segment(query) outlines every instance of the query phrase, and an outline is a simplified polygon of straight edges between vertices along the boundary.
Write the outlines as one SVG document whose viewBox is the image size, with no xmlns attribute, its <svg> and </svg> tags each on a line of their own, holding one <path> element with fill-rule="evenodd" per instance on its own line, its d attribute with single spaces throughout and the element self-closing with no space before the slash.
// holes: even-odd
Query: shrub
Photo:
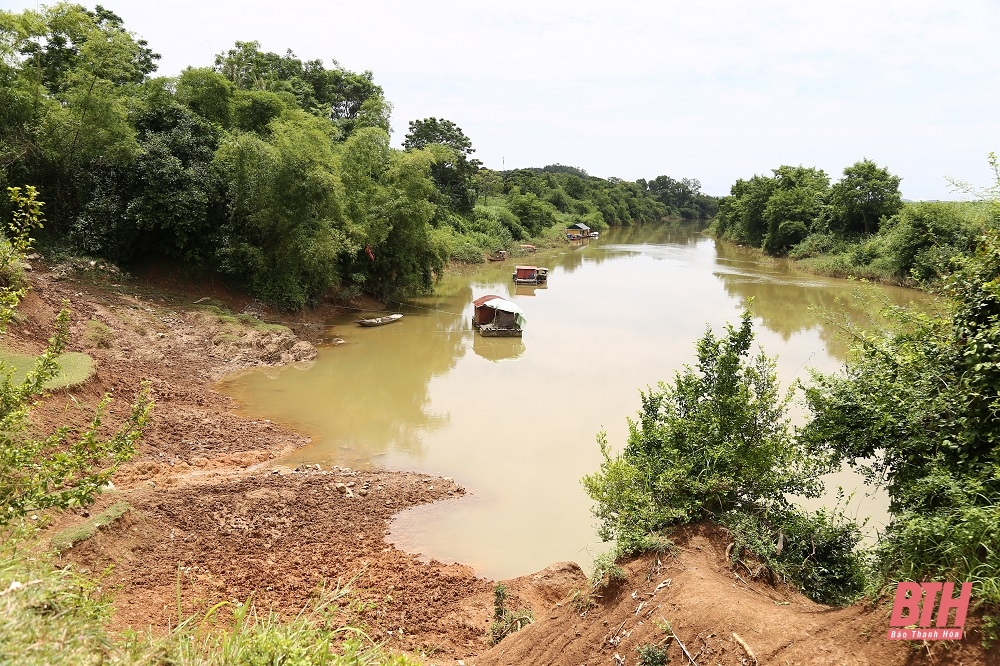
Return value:
<svg viewBox="0 0 1000 666">
<path fill-rule="evenodd" d="M 770 573 L 792 584 L 808 597 L 820 603 L 846 605 L 856 600 L 865 590 L 867 567 L 867 552 L 857 549 L 863 535 L 858 525 L 838 511 L 822 509 L 812 512 L 790 508 L 767 515 L 736 510 L 721 515 L 719 522 L 730 530 L 735 545 L 732 554 L 733 567 L 747 552 Z"/>
<path fill-rule="evenodd" d="M 599 591 L 607 588 L 613 585 L 622 583 L 627 580 L 627 576 L 623 569 L 617 564 L 615 551 L 600 554 L 594 561 L 594 570 L 591 577 L 591 589 L 594 591 Z"/>
<path fill-rule="evenodd" d="M 1000 512 L 1000 421 L 996 418 L 1000 399 L 1000 368 L 996 351 L 1000 345 L 1000 235 L 993 230 L 984 236 L 975 257 L 963 257 L 942 287 L 953 301 L 943 313 L 923 314 L 892 308 L 886 313 L 897 321 L 897 334 L 855 331 L 855 346 L 843 373 L 836 375 L 816 375 L 806 394 L 813 417 L 801 435 L 815 449 L 825 448 L 863 473 L 868 481 L 886 488 L 893 516 L 877 549 L 877 585 L 887 585 L 897 580 L 975 580 L 978 601 L 1000 609 L 1000 537 L 996 527 Z"/>
<path fill-rule="evenodd" d="M 639 660 L 637 666 L 666 666 L 669 662 L 669 656 L 665 647 L 657 645 L 640 645 L 637 650 Z"/>
<path fill-rule="evenodd" d="M 63 308 L 57 319 L 56 330 L 47 347 L 21 381 L 15 381 L 11 372 L 0 378 L 0 528 L 30 511 L 92 502 L 120 463 L 130 457 L 148 421 L 152 404 L 146 388 L 140 393 L 125 424 L 108 439 L 101 439 L 98 435 L 110 397 L 106 396 L 100 403 L 90 424 L 75 441 L 71 441 L 69 428 L 61 428 L 46 437 L 31 429 L 29 419 L 31 410 L 38 398 L 44 394 L 46 385 L 59 371 L 58 359 L 68 339 L 69 313 Z M 21 196 L 19 191 L 12 187 L 11 197 L 18 209 L 11 227 L 11 244 L 22 252 L 30 247 L 29 231 L 39 225 L 41 203 Z M 24 287 L 0 286 L 0 334 L 5 329 L 24 293 Z"/>
<path fill-rule="evenodd" d="M 786 413 L 791 394 L 781 395 L 775 374 L 774 361 L 762 352 L 749 359 L 753 333 L 749 311 L 744 312 L 739 330 L 729 325 L 721 338 L 709 331 L 697 342 L 698 368 L 685 367 L 669 386 L 661 382 L 656 390 L 641 393 L 642 405 L 638 421 L 629 420 L 630 437 L 623 453 L 613 457 L 603 434 L 598 437 L 604 459 L 599 472 L 582 479 L 587 492 L 597 503 L 593 511 L 600 521 L 599 532 L 603 539 L 616 539 L 619 553 L 648 549 L 655 541 L 655 534 L 667 526 L 698 521 L 737 508 L 753 512 L 787 505 L 786 495 L 816 496 L 820 489 L 819 475 L 827 468 L 823 459 L 811 455 L 792 438 Z"/>
</svg>

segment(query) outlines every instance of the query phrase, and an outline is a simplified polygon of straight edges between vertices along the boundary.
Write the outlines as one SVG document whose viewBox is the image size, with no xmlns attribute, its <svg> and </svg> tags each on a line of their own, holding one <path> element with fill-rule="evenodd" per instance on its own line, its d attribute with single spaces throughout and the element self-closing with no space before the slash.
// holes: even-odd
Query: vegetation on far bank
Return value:
<svg viewBox="0 0 1000 666">
<path fill-rule="evenodd" d="M 672 216 L 693 219 L 712 217 L 717 200 L 702 194 L 698 181 L 664 176 L 633 182 L 592 177 L 582 170 L 561 165 L 501 172 L 482 167 L 470 140 L 454 122 L 433 117 L 411 121 L 401 150 L 390 147 L 390 104 L 370 71 L 352 72 L 336 64 L 261 51 L 258 42 L 244 41 L 216 57 L 211 66 L 186 68 L 178 77 L 155 77 L 157 54 L 109 9 L 61 3 L 38 11 L 0 12 L 0 187 L 33 185 L 48 204 L 45 242 L 126 265 L 157 260 L 174 261 L 196 271 L 221 275 L 267 302 L 292 310 L 315 302 L 334 286 L 397 297 L 428 291 L 447 260 L 483 262 L 483 255 L 540 238 L 561 239 L 568 224 L 583 223 L 596 230 Z M 0 220 L 9 218 L 10 209 L 0 209 Z"/>
<path fill-rule="evenodd" d="M 845 168 L 841 179 L 833 184 L 823 170 L 810 167 L 782 165 L 770 174 L 738 180 L 720 203 L 719 211 L 710 229 L 717 238 L 760 249 L 770 255 L 794 258 L 811 271 L 838 277 L 850 276 L 925 288 L 929 287 L 947 270 L 951 259 L 972 254 L 980 237 L 990 225 L 994 214 L 983 201 L 989 192 L 973 193 L 979 202 L 904 202 L 899 189 L 901 179 L 867 158 Z M 991 155 L 991 167 L 998 168 Z"/>
</svg>

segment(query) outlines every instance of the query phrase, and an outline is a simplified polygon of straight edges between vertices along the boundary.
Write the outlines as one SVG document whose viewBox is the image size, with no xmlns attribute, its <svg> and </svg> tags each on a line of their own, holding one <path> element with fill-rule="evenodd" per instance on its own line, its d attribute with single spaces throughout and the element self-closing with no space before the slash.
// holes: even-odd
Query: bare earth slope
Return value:
<svg viewBox="0 0 1000 666">
<path fill-rule="evenodd" d="M 511 607 L 531 607 L 538 621 L 489 650 L 484 637 L 491 623 L 493 585 L 460 564 L 426 563 L 385 543 L 384 537 L 393 514 L 407 507 L 464 493 L 455 481 L 408 473 L 275 466 L 277 457 L 309 442 L 304 435 L 236 414 L 234 402 L 213 390 L 214 382 L 225 373 L 255 366 L 310 361 L 315 349 L 285 328 L 235 324 L 192 304 L 208 296 L 234 312 L 251 311 L 270 321 L 288 319 L 209 283 L 190 284 L 162 279 L 138 284 L 99 267 L 54 271 L 37 261 L 31 276 L 33 287 L 3 344 L 16 351 L 37 353 L 44 345 L 59 307 L 67 300 L 72 310 L 72 350 L 88 352 L 96 360 L 97 374 L 81 386 L 54 393 L 36 413 L 36 422 L 46 427 L 66 422 L 85 423 L 103 393 L 115 396 L 108 427 L 123 418 L 142 381 L 149 381 L 156 402 L 152 426 L 136 457 L 115 476 L 116 490 L 102 497 L 97 507 L 61 515 L 52 531 L 79 523 L 106 504 L 124 499 L 134 508 L 118 521 L 63 553 L 64 562 L 102 576 L 100 585 L 116 599 L 112 628 L 167 629 L 181 615 L 202 611 L 216 602 L 254 600 L 259 606 L 294 615 L 324 586 L 348 585 L 352 591 L 342 610 L 343 621 L 364 625 L 373 639 L 422 658 L 428 664 L 636 665 L 639 645 L 666 644 L 672 664 L 692 663 L 663 629 L 667 622 L 697 664 L 996 664 L 999 650 L 983 652 L 974 633 L 960 646 L 892 644 L 884 639 L 888 608 L 828 609 L 792 592 L 737 578 L 725 560 L 726 534 L 718 528 L 702 527 L 682 533 L 677 555 L 648 556 L 627 563 L 628 581 L 594 596 L 579 566 L 564 562 L 508 583 Z M 302 314 L 289 325 L 318 341 L 327 310 Z"/>
<path fill-rule="evenodd" d="M 1000 649 L 984 653 L 979 644 L 978 632 L 959 645 L 912 644 L 885 640 L 890 610 L 888 606 L 874 609 L 858 605 L 837 610 L 815 603 L 797 593 L 738 577 L 731 571 L 725 554 L 727 543 L 725 530 L 702 524 L 678 532 L 679 552 L 675 555 L 647 555 L 625 564 L 628 580 L 603 591 L 589 605 L 582 596 L 572 594 L 538 613 L 539 621 L 509 638 L 471 662 L 477 666 L 493 666 L 523 664 L 572 666 L 606 664 L 638 664 L 638 647 L 648 645 L 666 646 L 671 663 L 708 665 L 777 664 L 1000 664 Z M 677 636 L 668 640 L 670 630 Z"/>
</svg>

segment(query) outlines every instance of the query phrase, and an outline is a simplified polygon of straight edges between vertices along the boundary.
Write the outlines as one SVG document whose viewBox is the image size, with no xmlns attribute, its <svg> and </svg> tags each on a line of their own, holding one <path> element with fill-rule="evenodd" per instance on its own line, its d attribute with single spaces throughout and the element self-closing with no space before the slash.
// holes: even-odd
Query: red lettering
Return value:
<svg viewBox="0 0 1000 666">
<path fill-rule="evenodd" d="M 919 621 L 919 627 L 929 627 L 931 624 L 931 619 L 937 599 L 937 595 L 943 589 L 943 583 L 939 582 L 927 582 L 920 584 L 925 594 L 924 601 Z"/>
<path fill-rule="evenodd" d="M 943 584 L 940 602 L 935 625 L 939 627 L 947 627 L 949 613 L 952 608 L 956 609 L 954 626 L 960 628 L 964 626 L 971 597 L 972 583 L 968 582 L 962 583 L 961 590 L 958 597 L 953 597 L 954 583 L 948 582 Z"/>
<path fill-rule="evenodd" d="M 905 626 L 913 623 L 919 611 L 922 592 L 921 584 L 910 582 L 900 582 L 897 587 L 890 624 L 890 626 L 897 627 Z M 905 617 L 903 614 L 904 609 L 909 611 Z"/>
</svg>

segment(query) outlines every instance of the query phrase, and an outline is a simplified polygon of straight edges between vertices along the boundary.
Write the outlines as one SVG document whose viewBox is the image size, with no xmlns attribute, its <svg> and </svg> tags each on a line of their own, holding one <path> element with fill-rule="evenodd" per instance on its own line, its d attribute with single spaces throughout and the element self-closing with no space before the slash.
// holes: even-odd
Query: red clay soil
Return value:
<svg viewBox="0 0 1000 666">
<path fill-rule="evenodd" d="M 832 608 L 814 603 L 792 590 L 738 577 L 731 569 L 726 554 L 728 541 L 725 529 L 700 524 L 681 531 L 675 537 L 680 550 L 675 554 L 647 555 L 623 564 L 628 580 L 592 595 L 570 594 L 536 615 L 540 619 L 470 662 L 476 666 L 531 664 L 561 666 L 639 664 L 639 646 L 664 646 L 671 664 L 723 665 L 768 664 L 854 664 L 861 665 L 902 664 L 1000 664 L 1000 648 L 983 652 L 980 633 L 974 629 L 961 644 L 947 641 L 912 643 L 886 640 L 890 611 L 889 605 L 873 608 L 858 604 L 847 608 Z"/>
<path fill-rule="evenodd" d="M 77 524 L 109 503 L 124 499 L 134 508 L 117 521 L 62 553 L 65 562 L 102 576 L 100 585 L 115 598 L 112 627 L 165 630 L 181 616 L 202 612 L 218 601 L 246 601 L 289 615 L 299 612 L 324 587 L 349 586 L 350 594 L 340 602 L 343 621 L 364 626 L 373 639 L 432 664 L 635 665 L 640 645 L 665 645 L 673 664 L 999 664 L 998 650 L 982 651 L 976 632 L 959 645 L 886 642 L 888 608 L 829 609 L 792 592 L 736 576 L 726 558 L 727 535 L 721 528 L 694 528 L 680 535 L 677 555 L 648 556 L 625 564 L 628 581 L 596 594 L 578 566 L 564 562 L 508 583 L 510 608 L 530 607 L 537 621 L 489 650 L 485 637 L 493 614 L 493 585 L 464 566 L 422 561 L 389 545 L 384 538 L 393 515 L 406 507 L 463 494 L 456 482 L 410 473 L 309 468 L 296 470 L 274 465 L 274 459 L 308 442 L 307 436 L 235 414 L 235 403 L 212 388 L 227 371 L 310 360 L 316 351 L 290 331 L 235 326 L 192 305 L 206 296 L 235 312 L 246 310 L 271 321 L 289 319 L 211 283 L 185 283 L 174 278 L 132 283 L 102 266 L 48 267 L 37 261 L 20 320 L 3 339 L 7 349 L 40 352 L 64 298 L 72 307 L 72 350 L 85 351 L 96 359 L 97 374 L 82 386 L 57 392 L 35 412 L 40 427 L 86 422 L 102 394 L 114 395 L 107 428 L 121 422 L 142 381 L 150 382 L 155 405 L 152 423 L 136 457 L 115 476 L 116 489 L 87 511 L 67 512 L 58 518 L 52 532 Z M 302 315 L 290 323 L 296 331 L 317 342 L 329 309 Z"/>
</svg>

